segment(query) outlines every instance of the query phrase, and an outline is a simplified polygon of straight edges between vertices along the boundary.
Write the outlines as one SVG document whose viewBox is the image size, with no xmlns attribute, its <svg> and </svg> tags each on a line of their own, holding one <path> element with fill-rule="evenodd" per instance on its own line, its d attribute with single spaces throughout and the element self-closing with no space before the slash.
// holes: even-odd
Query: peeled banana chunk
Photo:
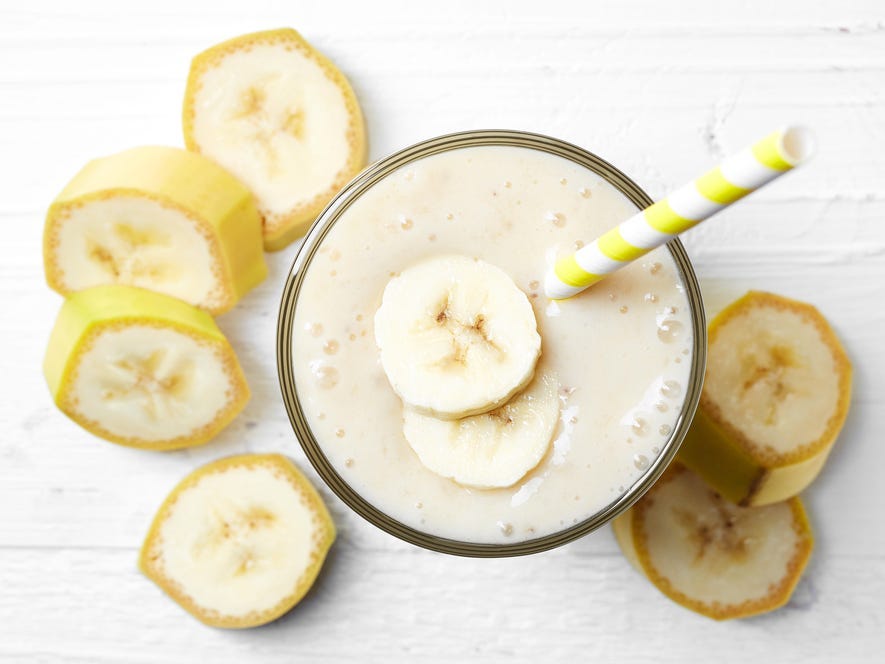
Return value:
<svg viewBox="0 0 885 664">
<path fill-rule="evenodd" d="M 679 457 L 730 500 L 744 504 L 759 505 L 783 500 L 800 492 L 818 475 L 847 416 L 851 392 L 851 364 L 832 328 L 814 306 L 769 293 L 751 292 L 725 308 L 710 324 L 705 382 L 698 412 Z"/>
<path fill-rule="evenodd" d="M 197 619 L 213 627 L 246 628 L 268 623 L 289 611 L 310 589 L 334 540 L 336 530 L 318 492 L 288 459 L 278 454 L 234 456 L 215 461 L 191 473 L 171 493 L 157 513 L 141 550 L 140 567 L 144 574 Z"/>
<path fill-rule="evenodd" d="M 44 236 L 44 264 L 49 286 L 64 295 L 98 285 L 117 284 L 136 286 L 171 295 L 214 314 L 229 310 L 244 294 L 264 279 L 267 273 L 263 252 L 260 217 L 250 191 L 229 173 L 210 160 L 182 149 L 162 147 L 140 147 L 89 162 L 68 184 L 52 204 L 46 216 Z"/>
<path fill-rule="evenodd" d="M 512 486 L 538 465 L 547 453 L 559 419 L 560 407 L 558 393 L 559 385 L 554 375 L 545 373 L 537 376 L 526 390 L 495 410 L 458 420 L 442 420 L 405 408 L 404 413 L 404 436 L 425 467 L 438 474 L 463 485 L 486 489 Z"/>
<path fill-rule="evenodd" d="M 281 249 L 302 235 L 332 196 L 366 164 L 366 140 L 362 115 L 353 90 L 341 71 L 292 29 L 279 29 L 240 36 L 215 46 L 193 58 L 185 96 L 183 114 L 184 139 L 188 149 L 203 154 L 229 169 L 253 190 L 263 219 L 265 247 L 269 250 Z"/>
<path fill-rule="evenodd" d="M 62 306 L 50 338 L 44 364 L 45 377 L 57 406 L 76 423 L 96 435 L 118 444 L 147 449 L 175 449 L 205 443 L 222 430 L 242 410 L 249 398 L 248 385 L 232 348 L 208 314 L 174 298 L 134 287 L 114 285 L 93 287 L 70 295 Z"/>
<path fill-rule="evenodd" d="M 665 595 L 685 607 L 716 620 L 745 617 L 774 610 L 788 601 L 810 557 L 813 540 L 806 513 L 799 498 L 760 507 L 740 507 L 722 498 L 700 478 L 681 465 L 675 463 L 641 500 L 613 523 L 618 542 L 630 562 Z"/>
<path fill-rule="evenodd" d="M 469 257 L 454 255 L 430 259 L 404 270 L 388 283 L 374 321 L 376 342 L 380 350 L 381 363 L 393 389 L 408 407 L 420 413 L 442 419 L 458 419 L 492 410 L 504 404 L 531 381 L 540 352 L 541 342 L 532 306 L 526 296 L 505 272 L 490 264 Z"/>
</svg>

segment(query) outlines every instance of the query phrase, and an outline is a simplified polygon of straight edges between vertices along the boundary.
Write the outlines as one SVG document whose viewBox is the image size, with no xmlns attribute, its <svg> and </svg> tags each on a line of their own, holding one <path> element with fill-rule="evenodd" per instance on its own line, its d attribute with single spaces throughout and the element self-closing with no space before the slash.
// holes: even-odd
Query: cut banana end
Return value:
<svg viewBox="0 0 885 664">
<path fill-rule="evenodd" d="M 243 180 L 255 194 L 264 223 L 264 241 L 266 250 L 280 250 L 302 235 L 336 192 L 366 164 L 366 143 L 364 123 L 355 94 L 343 73 L 292 29 L 281 29 L 240 36 L 212 47 L 194 58 L 188 80 L 183 109 L 183 127 L 186 146 L 215 160 Z"/>
<path fill-rule="evenodd" d="M 819 473 L 848 414 L 851 391 L 851 363 L 831 327 L 814 306 L 768 293 L 750 292 L 723 310 L 710 324 L 705 383 L 696 417 L 679 453 L 679 459 L 731 501 L 746 505 L 762 505 L 780 501 L 800 493 Z"/>
<path fill-rule="evenodd" d="M 725 500 L 686 468 L 675 463 L 637 504 L 613 522 L 614 533 L 626 558 L 666 596 L 683 606 L 708 617 L 719 620 L 744 617 L 772 611 L 788 601 L 810 557 L 813 540 L 806 513 L 799 498 L 760 507 L 739 507 Z"/>
<path fill-rule="evenodd" d="M 321 497 L 293 463 L 279 454 L 234 456 L 215 461 L 191 473 L 174 489 L 156 514 L 141 551 L 139 565 L 143 573 L 193 616 L 209 626 L 229 628 L 246 628 L 265 624 L 288 612 L 309 591 L 335 538 L 335 527 Z"/>
<path fill-rule="evenodd" d="M 424 465 L 433 472 L 463 485 L 486 489 L 513 486 L 540 462 L 547 452 L 559 418 L 558 382 L 552 374 L 538 375 L 526 390 L 504 405 L 492 411 L 458 420 L 442 420 L 417 413 L 407 408 L 404 412 L 404 434 L 407 441 Z"/>
<path fill-rule="evenodd" d="M 70 295 L 62 307 L 49 340 L 43 371 L 56 405 L 80 426 L 100 437 L 122 445 L 155 450 L 177 449 L 205 443 L 223 429 L 242 410 L 249 398 L 249 388 L 232 348 L 208 314 L 174 298 L 134 287 L 114 285 L 91 288 Z"/>
<path fill-rule="evenodd" d="M 116 283 L 141 287 L 171 295 L 217 315 L 231 308 L 245 293 L 266 278 L 267 270 L 263 252 L 260 217 L 250 191 L 229 173 L 210 160 L 182 149 L 163 147 L 141 147 L 89 162 L 68 184 L 52 204 L 46 218 L 44 236 L 44 262 L 48 285 L 63 295 L 95 286 Z"/>
<path fill-rule="evenodd" d="M 540 351 L 541 341 L 532 307 L 527 297 L 501 269 L 479 260 L 463 256 L 444 256 L 426 261 L 407 269 L 388 283 L 374 321 L 375 336 L 383 368 L 394 390 L 407 406 L 423 414 L 443 419 L 458 419 L 492 410 L 505 403 L 531 381 Z"/>
</svg>

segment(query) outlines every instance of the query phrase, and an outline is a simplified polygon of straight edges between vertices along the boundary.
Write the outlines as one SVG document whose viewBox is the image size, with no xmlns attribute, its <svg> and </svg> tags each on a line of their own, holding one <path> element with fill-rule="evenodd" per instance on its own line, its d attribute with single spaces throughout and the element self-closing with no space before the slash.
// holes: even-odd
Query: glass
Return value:
<svg viewBox="0 0 885 664">
<path fill-rule="evenodd" d="M 672 431 L 660 452 L 640 479 L 606 507 L 584 520 L 554 533 L 533 539 L 510 543 L 479 543 L 439 537 L 406 525 L 380 511 L 355 491 L 338 473 L 328 460 L 310 429 L 299 400 L 292 367 L 293 321 L 303 278 L 329 230 L 344 211 L 370 187 L 402 166 L 433 154 L 455 149 L 480 146 L 511 146 L 540 150 L 569 160 L 594 172 L 619 191 L 641 210 L 654 202 L 641 188 L 615 167 L 588 151 L 558 139 L 520 131 L 482 130 L 455 133 L 424 141 L 402 150 L 369 166 L 340 191 L 315 221 L 292 265 L 285 284 L 280 305 L 277 330 L 277 365 L 282 394 L 292 427 L 308 459 L 331 490 L 359 515 L 386 532 L 415 545 L 447 554 L 478 557 L 503 557 L 541 552 L 575 540 L 602 526 L 625 511 L 651 487 L 674 458 L 693 418 L 701 394 L 706 354 L 706 326 L 701 296 L 695 273 L 680 240 L 674 239 L 666 245 L 677 266 L 691 310 L 693 342 L 689 380 L 683 405 Z"/>
</svg>

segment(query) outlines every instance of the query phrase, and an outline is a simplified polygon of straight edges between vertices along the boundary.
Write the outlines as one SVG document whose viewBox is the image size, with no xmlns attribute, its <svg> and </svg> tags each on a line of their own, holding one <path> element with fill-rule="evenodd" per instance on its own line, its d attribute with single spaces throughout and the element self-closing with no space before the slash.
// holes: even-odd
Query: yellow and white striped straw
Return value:
<svg viewBox="0 0 885 664">
<path fill-rule="evenodd" d="M 814 151 L 814 138 L 808 129 L 793 126 L 776 131 L 726 160 L 722 164 L 633 216 L 570 256 L 558 260 L 545 279 L 545 290 L 548 297 L 558 300 L 572 297 L 622 267 L 671 240 L 676 236 L 810 158 Z"/>
</svg>

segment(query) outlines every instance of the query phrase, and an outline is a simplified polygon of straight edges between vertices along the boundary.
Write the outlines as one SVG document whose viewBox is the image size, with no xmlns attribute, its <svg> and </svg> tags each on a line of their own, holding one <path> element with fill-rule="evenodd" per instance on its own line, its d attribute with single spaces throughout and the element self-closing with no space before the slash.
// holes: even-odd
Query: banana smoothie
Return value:
<svg viewBox="0 0 885 664">
<path fill-rule="evenodd" d="M 596 173 L 567 159 L 536 149 L 498 145 L 461 147 L 415 160 L 388 174 L 355 199 L 328 230 L 306 270 L 295 307 L 291 362 L 297 397 L 315 439 L 338 474 L 366 501 L 402 524 L 428 534 L 466 542 L 497 544 L 530 540 L 561 531 L 598 513 L 641 479 L 671 436 L 687 393 L 693 353 L 691 309 L 676 264 L 666 248 L 656 250 L 572 299 L 556 302 L 544 297 L 543 277 L 555 259 L 575 251 L 635 212 L 635 205 Z"/>
</svg>

